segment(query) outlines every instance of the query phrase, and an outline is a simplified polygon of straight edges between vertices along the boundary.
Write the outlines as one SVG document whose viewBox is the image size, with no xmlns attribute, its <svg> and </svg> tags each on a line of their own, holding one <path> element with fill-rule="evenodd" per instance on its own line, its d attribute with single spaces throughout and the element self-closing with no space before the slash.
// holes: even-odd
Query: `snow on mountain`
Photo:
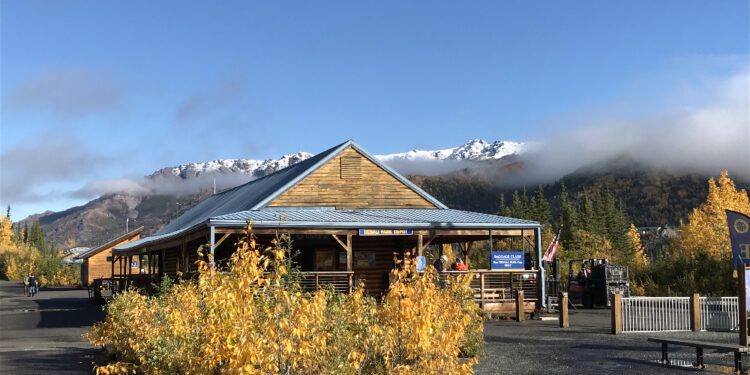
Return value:
<svg viewBox="0 0 750 375">
<path fill-rule="evenodd" d="M 242 174 L 251 177 L 261 177 L 292 165 L 309 158 L 314 155 L 306 152 L 296 152 L 298 153 L 284 155 L 278 159 L 257 160 L 249 159 L 223 159 L 204 162 L 191 163 L 177 166 L 160 169 L 149 177 L 167 177 L 171 176 L 183 179 L 188 179 L 202 175 L 221 174 Z"/>
<path fill-rule="evenodd" d="M 306 151 L 285 155 L 278 159 L 257 160 L 249 159 L 223 159 L 204 162 L 192 163 L 161 169 L 152 174 L 149 178 L 178 178 L 183 180 L 212 175 L 243 175 L 250 179 L 264 176 L 314 156 Z M 413 150 L 401 153 L 382 155 L 375 155 L 382 161 L 419 161 L 442 160 L 471 161 L 497 159 L 514 154 L 518 155 L 526 151 L 528 144 L 520 142 L 502 141 L 489 142 L 479 139 L 475 139 L 457 147 L 438 150 Z"/>
<path fill-rule="evenodd" d="M 402 153 L 389 154 L 385 155 L 376 155 L 379 159 L 385 162 L 396 160 L 417 160 L 421 161 L 430 160 L 448 160 L 471 161 L 498 159 L 511 155 L 516 155 L 524 153 L 527 149 L 527 144 L 520 142 L 502 141 L 488 142 L 481 139 L 474 139 L 460 146 L 452 148 L 432 151 L 426 150 L 413 150 Z"/>
</svg>

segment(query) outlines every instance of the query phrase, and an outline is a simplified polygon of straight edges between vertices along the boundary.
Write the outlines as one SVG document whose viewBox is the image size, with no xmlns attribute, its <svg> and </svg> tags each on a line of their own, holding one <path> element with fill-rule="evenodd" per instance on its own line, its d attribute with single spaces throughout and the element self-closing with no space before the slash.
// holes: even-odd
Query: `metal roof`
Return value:
<svg viewBox="0 0 750 375">
<path fill-rule="evenodd" d="M 532 227 L 540 226 L 538 222 L 474 212 L 451 209 L 367 209 L 345 210 L 296 210 L 292 209 L 274 210 L 259 210 L 245 211 L 214 217 L 209 220 L 210 225 L 226 227 L 226 226 L 243 225 L 249 221 L 256 227 L 267 227 L 271 226 L 286 227 L 308 226 L 314 227 L 359 228 L 386 226 L 390 227 L 429 228 L 485 228 Z"/>
<path fill-rule="evenodd" d="M 131 231 L 125 233 L 108 241 L 105 243 L 94 248 L 90 249 L 75 256 L 71 259 L 86 259 L 98 253 L 107 248 L 112 247 L 118 243 L 138 235 L 143 232 L 144 228 L 145 227 L 141 226 Z"/>
<path fill-rule="evenodd" d="M 319 229 L 350 229 L 373 228 L 412 229 L 498 229 L 537 228 L 541 226 L 538 222 L 501 216 L 451 209 L 368 209 L 346 210 L 318 209 L 277 209 L 249 210 L 213 217 L 198 225 L 175 232 L 140 239 L 117 247 L 117 251 L 125 251 L 160 241 L 178 237 L 182 234 L 201 227 L 244 227 L 249 220 L 255 228 L 276 228 L 287 229 L 296 228 Z"/>
</svg>

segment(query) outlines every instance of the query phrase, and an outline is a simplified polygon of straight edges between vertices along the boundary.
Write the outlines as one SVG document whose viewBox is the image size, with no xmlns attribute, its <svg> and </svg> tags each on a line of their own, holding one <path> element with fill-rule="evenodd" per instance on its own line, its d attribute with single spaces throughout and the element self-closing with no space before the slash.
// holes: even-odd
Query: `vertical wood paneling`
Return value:
<svg viewBox="0 0 750 375">
<path fill-rule="evenodd" d="M 433 204 L 352 148 L 348 148 L 269 204 L 269 206 L 333 206 L 338 209 L 375 208 L 436 208 Z M 357 171 L 361 174 L 361 178 L 356 178 Z M 359 160 L 359 164 L 355 163 L 354 159 Z M 342 166 L 342 157 L 344 161 Z"/>
</svg>

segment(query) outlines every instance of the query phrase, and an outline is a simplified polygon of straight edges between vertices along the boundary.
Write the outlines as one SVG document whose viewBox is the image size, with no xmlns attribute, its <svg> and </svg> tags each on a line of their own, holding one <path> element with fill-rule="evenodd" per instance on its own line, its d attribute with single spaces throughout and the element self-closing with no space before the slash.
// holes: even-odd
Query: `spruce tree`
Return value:
<svg viewBox="0 0 750 375">
<path fill-rule="evenodd" d="M 534 205 L 533 206 L 533 212 L 534 220 L 538 221 L 546 225 L 550 224 L 551 214 L 551 208 L 549 203 L 546 199 L 544 195 L 544 188 L 540 184 L 533 198 Z"/>
<path fill-rule="evenodd" d="M 581 211 L 580 220 L 582 228 L 583 229 L 589 232 L 594 232 L 597 226 L 596 221 L 593 203 L 589 197 L 588 193 L 584 193 L 583 201 Z"/>
<path fill-rule="evenodd" d="M 560 221 L 561 225 L 560 234 L 560 241 L 565 248 L 570 248 L 573 240 L 574 240 L 574 234 L 576 230 L 580 229 L 580 225 L 578 221 L 578 214 L 576 209 L 571 202 L 563 180 L 561 183 L 560 202 Z"/>
<path fill-rule="evenodd" d="M 503 216 L 511 216 L 512 214 L 509 207 L 507 205 L 505 201 L 505 195 L 504 193 L 500 193 L 499 201 L 498 206 L 498 215 Z"/>
<path fill-rule="evenodd" d="M 521 199 L 521 203 L 522 209 L 518 217 L 520 218 L 529 219 L 530 217 L 530 210 L 531 206 L 529 197 L 528 196 L 526 187 L 524 185 L 522 192 Z"/>
<path fill-rule="evenodd" d="M 38 221 L 34 221 L 32 225 L 30 232 L 29 232 L 27 241 L 31 246 L 35 247 L 42 253 L 46 253 L 48 249 L 47 246 L 44 232 L 40 226 Z"/>
<path fill-rule="evenodd" d="M 514 190 L 513 194 L 512 199 L 511 207 L 509 216 L 517 218 L 525 218 L 524 213 L 525 210 L 523 206 L 523 202 L 517 190 Z"/>
</svg>

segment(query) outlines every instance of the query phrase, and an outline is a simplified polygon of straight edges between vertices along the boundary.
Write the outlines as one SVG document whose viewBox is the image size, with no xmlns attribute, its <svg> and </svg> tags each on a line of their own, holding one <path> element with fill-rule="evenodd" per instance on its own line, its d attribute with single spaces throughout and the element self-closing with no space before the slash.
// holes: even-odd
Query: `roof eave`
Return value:
<svg viewBox="0 0 750 375">
<path fill-rule="evenodd" d="M 533 222 L 529 223 L 441 223 L 427 222 L 419 223 L 415 222 L 393 223 L 363 222 L 321 222 L 297 221 L 293 222 L 289 221 L 252 221 L 253 228 L 277 228 L 281 229 L 298 228 L 345 229 L 374 228 L 403 228 L 426 229 L 529 229 L 542 228 L 541 224 Z M 247 225 L 247 221 L 237 220 L 216 220 L 210 220 L 210 226 L 232 228 L 243 227 Z"/>
</svg>

